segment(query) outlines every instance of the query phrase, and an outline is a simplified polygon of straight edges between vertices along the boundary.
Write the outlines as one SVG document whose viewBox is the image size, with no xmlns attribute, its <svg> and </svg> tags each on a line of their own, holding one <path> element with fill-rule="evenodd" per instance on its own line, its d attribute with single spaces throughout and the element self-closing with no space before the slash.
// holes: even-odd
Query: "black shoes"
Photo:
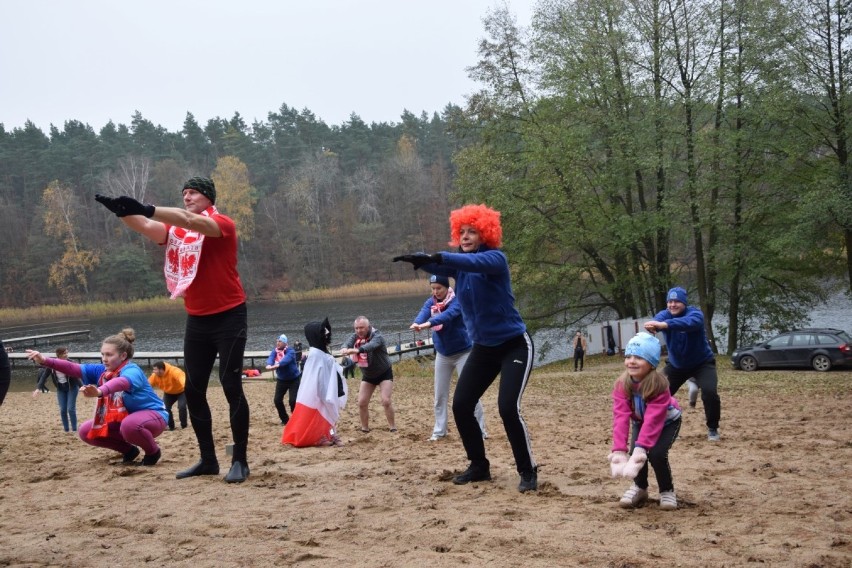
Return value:
<svg viewBox="0 0 852 568">
<path fill-rule="evenodd" d="M 491 481 L 490 468 L 487 466 L 477 466 L 471 465 L 462 473 L 452 479 L 453 483 L 457 485 L 461 485 L 478 481 Z"/>
<path fill-rule="evenodd" d="M 156 464 L 160 460 L 161 456 L 161 451 L 159 448 L 156 453 L 152 454 L 145 455 L 140 463 L 144 466 L 152 466 Z"/>
<path fill-rule="evenodd" d="M 206 462 L 202 460 L 187 469 L 180 471 L 176 474 L 176 479 L 182 479 L 190 477 L 206 475 L 219 475 L 219 466 L 218 462 Z"/>
<path fill-rule="evenodd" d="M 122 464 L 132 464 L 137 457 L 138 457 L 140 453 L 140 449 L 134 445 L 132 448 L 123 454 Z"/>
<path fill-rule="evenodd" d="M 518 487 L 519 492 L 523 493 L 529 491 L 537 491 L 537 469 L 533 469 L 533 470 L 525 472 L 520 472 L 521 480 Z"/>
<path fill-rule="evenodd" d="M 242 483 L 247 479 L 250 473 L 249 467 L 245 462 L 234 461 L 228 473 L 224 478 L 224 481 L 228 483 Z"/>
</svg>

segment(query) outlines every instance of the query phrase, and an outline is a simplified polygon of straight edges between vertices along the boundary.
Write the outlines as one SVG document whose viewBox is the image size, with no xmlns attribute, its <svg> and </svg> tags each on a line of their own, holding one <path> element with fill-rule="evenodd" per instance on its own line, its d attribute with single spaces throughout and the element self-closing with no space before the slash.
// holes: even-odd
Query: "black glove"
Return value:
<svg viewBox="0 0 852 568">
<path fill-rule="evenodd" d="M 143 204 L 131 197 L 127 196 L 112 197 L 96 194 L 95 199 L 103 205 L 117 216 L 122 217 L 133 215 L 141 215 L 149 218 L 152 217 L 155 211 L 155 206 L 148 204 Z"/>
<path fill-rule="evenodd" d="M 392 259 L 394 263 L 400 261 L 411 263 L 416 270 L 428 264 L 442 264 L 442 257 L 441 253 L 437 253 L 430 255 L 423 252 L 417 252 L 419 253 L 397 256 Z"/>
</svg>

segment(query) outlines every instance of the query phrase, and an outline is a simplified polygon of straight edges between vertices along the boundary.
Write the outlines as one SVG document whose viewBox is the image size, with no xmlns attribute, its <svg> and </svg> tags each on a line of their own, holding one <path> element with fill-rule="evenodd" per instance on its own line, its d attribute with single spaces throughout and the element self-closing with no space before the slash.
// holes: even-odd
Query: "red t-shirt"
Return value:
<svg viewBox="0 0 852 568">
<path fill-rule="evenodd" d="M 237 269 L 237 240 L 235 223 L 228 217 L 218 213 L 211 216 L 219 225 L 222 237 L 205 236 L 196 276 L 184 294 L 184 305 L 188 314 L 196 316 L 210 315 L 226 311 L 245 302 L 246 296 Z M 167 229 L 171 231 L 171 227 L 167 225 Z"/>
</svg>

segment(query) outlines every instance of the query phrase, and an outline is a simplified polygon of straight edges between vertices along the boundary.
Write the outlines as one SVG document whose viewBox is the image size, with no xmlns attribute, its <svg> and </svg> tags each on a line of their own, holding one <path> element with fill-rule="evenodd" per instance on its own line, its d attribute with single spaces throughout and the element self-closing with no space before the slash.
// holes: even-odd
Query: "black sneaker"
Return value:
<svg viewBox="0 0 852 568">
<path fill-rule="evenodd" d="M 486 468 L 470 466 L 469 468 L 459 475 L 454 477 L 452 481 L 456 486 L 478 481 L 491 481 L 490 468 L 486 467 Z"/>
<path fill-rule="evenodd" d="M 141 462 L 142 466 L 152 466 L 156 464 L 160 460 L 161 456 L 161 451 L 159 448 L 156 453 L 152 454 L 148 454 L 144 456 Z"/>
<path fill-rule="evenodd" d="M 537 491 L 537 470 L 533 469 L 532 471 L 524 472 L 520 472 L 521 480 L 518 487 L 519 492 L 523 493 L 529 491 Z"/>
<path fill-rule="evenodd" d="M 129 464 L 133 463 L 135 459 L 139 456 L 140 452 L 140 448 L 133 446 L 132 448 L 123 454 L 122 464 Z"/>
</svg>

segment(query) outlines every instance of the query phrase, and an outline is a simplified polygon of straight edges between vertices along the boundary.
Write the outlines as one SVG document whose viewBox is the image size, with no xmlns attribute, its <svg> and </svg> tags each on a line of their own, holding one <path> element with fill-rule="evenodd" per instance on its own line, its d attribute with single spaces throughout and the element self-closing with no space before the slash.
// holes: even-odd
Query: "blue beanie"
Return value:
<svg viewBox="0 0 852 568">
<path fill-rule="evenodd" d="M 285 334 L 281 334 L 278 338 L 278 342 L 279 341 L 286 344 L 287 342 L 288 344 L 288 339 L 286 335 Z"/>
<path fill-rule="evenodd" d="M 626 356 L 634 355 L 643 359 L 650 363 L 655 369 L 658 365 L 660 360 L 661 348 L 659 341 L 652 334 L 645 332 L 641 332 L 631 338 L 626 347 L 624 352 Z"/>
<path fill-rule="evenodd" d="M 674 287 L 669 290 L 667 294 L 667 301 L 677 301 L 687 305 L 687 293 L 685 289 L 681 287 Z"/>
<path fill-rule="evenodd" d="M 450 286 L 448 277 L 440 275 L 433 275 L 429 278 L 430 283 L 436 283 L 441 285 L 447 288 Z"/>
</svg>

